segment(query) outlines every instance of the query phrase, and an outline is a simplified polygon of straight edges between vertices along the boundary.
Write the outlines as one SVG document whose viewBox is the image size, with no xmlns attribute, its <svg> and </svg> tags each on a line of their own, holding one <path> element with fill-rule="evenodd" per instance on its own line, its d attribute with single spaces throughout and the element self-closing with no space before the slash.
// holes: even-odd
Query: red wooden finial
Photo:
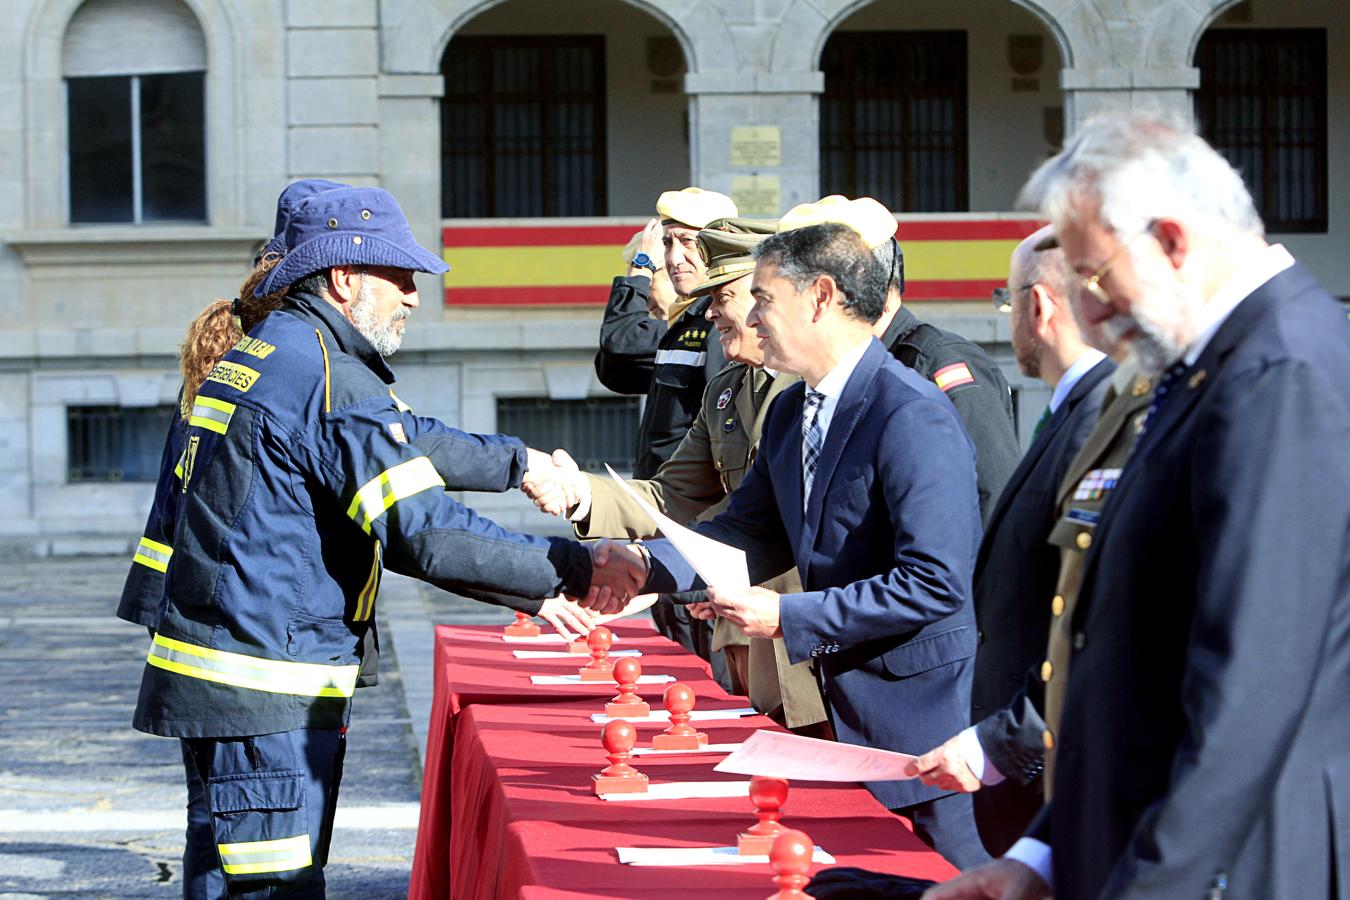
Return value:
<svg viewBox="0 0 1350 900">
<path fill-rule="evenodd" d="M 608 653 L 613 641 L 612 633 L 606 628 L 601 626 L 592 630 L 587 638 L 587 644 L 592 658 L 590 662 L 578 670 L 582 681 L 612 681 L 613 660 L 608 658 Z"/>
<path fill-rule="evenodd" d="M 637 659 L 630 657 L 623 657 L 614 662 L 612 672 L 613 678 L 618 684 L 618 694 L 606 705 L 605 712 L 607 716 L 619 718 L 645 718 L 650 715 L 650 707 L 637 694 L 637 684 L 641 674 L 641 666 Z"/>
<path fill-rule="evenodd" d="M 628 764 L 632 748 L 636 740 L 636 730 L 632 724 L 622 719 L 612 719 L 603 726 L 601 737 L 610 765 L 592 777 L 595 794 L 643 792 L 647 790 L 648 778 Z"/>
<path fill-rule="evenodd" d="M 698 731 L 689 724 L 691 712 L 695 704 L 695 695 L 693 690 L 685 684 L 677 682 L 668 686 L 663 696 L 664 707 L 669 711 L 671 725 L 663 732 L 653 737 L 652 748 L 662 750 L 696 750 L 708 743 L 707 734 Z"/>
<path fill-rule="evenodd" d="M 754 775 L 750 781 L 749 796 L 754 805 L 758 822 L 738 837 L 738 853 L 745 855 L 766 855 L 779 835 L 788 830 L 780 821 L 782 808 L 787 798 L 789 785 L 785 779 Z"/>
<path fill-rule="evenodd" d="M 515 621 L 504 628 L 504 635 L 512 637 L 537 637 L 542 633 L 538 624 L 532 621 L 531 616 L 518 610 L 515 614 Z"/>
<path fill-rule="evenodd" d="M 782 832 L 774 841 L 769 852 L 770 864 L 777 874 L 773 879 L 779 890 L 770 896 L 767 900 L 811 900 L 803 889 L 809 882 L 808 871 L 811 865 L 814 852 L 813 842 L 806 834 L 798 830 L 789 829 Z"/>
</svg>

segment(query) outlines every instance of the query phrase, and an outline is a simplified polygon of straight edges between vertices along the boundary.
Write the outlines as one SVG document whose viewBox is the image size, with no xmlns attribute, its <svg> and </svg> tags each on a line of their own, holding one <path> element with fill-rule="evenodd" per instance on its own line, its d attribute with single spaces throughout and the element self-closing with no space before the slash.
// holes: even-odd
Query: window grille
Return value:
<svg viewBox="0 0 1350 900">
<path fill-rule="evenodd" d="M 162 405 L 154 407 L 74 406 L 67 408 L 68 462 L 68 482 L 149 482 L 157 480 L 167 428 L 179 415 L 176 405 Z"/>
<path fill-rule="evenodd" d="M 1196 115 L 1202 135 L 1242 173 L 1268 232 L 1326 232 L 1328 227 L 1327 114 L 1327 60 L 1325 29 L 1212 29 L 1201 36 L 1195 60 L 1202 77 L 1195 99 Z"/>
<path fill-rule="evenodd" d="M 897 212 L 943 212 L 968 210 L 967 83 L 967 42 L 965 32 L 876 32 L 836 32 L 827 41 L 820 65 L 825 74 L 825 91 L 821 101 L 820 147 L 823 194 L 839 193 L 848 196 L 873 196 Z"/>
<path fill-rule="evenodd" d="M 601 397 L 577 400 L 554 400 L 547 398 L 498 398 L 497 403 L 497 428 L 500 433 L 518 436 L 529 446 L 549 452 L 558 447 L 566 449 L 583 471 L 603 472 L 606 463 L 619 472 L 631 472 L 634 464 L 635 435 L 639 424 L 639 398 Z"/>
<path fill-rule="evenodd" d="M 606 177 L 606 137 L 604 36 L 566 36 L 458 37 L 452 40 L 441 63 L 446 89 L 441 106 L 442 132 L 442 214 L 445 218 L 598 216 L 607 214 Z"/>
</svg>

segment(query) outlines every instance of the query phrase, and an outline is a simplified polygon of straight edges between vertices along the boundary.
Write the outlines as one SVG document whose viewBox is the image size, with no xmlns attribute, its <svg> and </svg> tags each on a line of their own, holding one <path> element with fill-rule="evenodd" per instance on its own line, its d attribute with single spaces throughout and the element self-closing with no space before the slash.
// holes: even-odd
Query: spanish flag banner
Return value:
<svg viewBox="0 0 1350 900">
<path fill-rule="evenodd" d="M 580 225 L 538 219 L 529 224 L 446 223 L 443 228 L 443 257 L 453 268 L 444 278 L 446 306 L 558 305 L 603 306 L 613 277 L 625 273 L 621 250 L 646 220 L 635 219 Z M 1018 242 L 1043 224 L 1033 220 L 989 217 L 935 216 L 901 216 L 898 236 L 905 257 L 907 301 L 989 301 L 991 289 L 1005 285 L 1010 253 Z"/>
</svg>

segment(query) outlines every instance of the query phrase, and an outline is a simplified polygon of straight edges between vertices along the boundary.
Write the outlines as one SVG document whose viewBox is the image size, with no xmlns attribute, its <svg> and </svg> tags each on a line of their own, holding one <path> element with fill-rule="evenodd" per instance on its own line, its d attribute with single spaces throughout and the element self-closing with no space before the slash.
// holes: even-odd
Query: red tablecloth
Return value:
<svg viewBox="0 0 1350 900">
<path fill-rule="evenodd" d="M 671 801 L 604 802 L 593 795 L 589 777 L 606 764 L 589 702 L 570 702 L 533 706 L 473 706 L 460 715 L 455 737 L 452 841 L 447 864 L 453 872 L 455 900 L 553 896 L 764 898 L 774 891 L 768 864 L 668 868 L 627 866 L 618 863 L 615 847 L 734 846 L 737 833 L 756 822 L 749 797 Z M 860 786 L 797 782 L 792 785 L 782 821 L 805 832 L 843 864 L 941 881 L 956 872 Z M 638 757 L 633 763 L 654 782 L 747 780 L 712 771 L 722 755 Z M 736 742 L 773 723 L 763 717 L 699 723 L 714 744 Z M 639 744 L 648 742 L 662 725 L 639 725 Z"/>
<path fill-rule="evenodd" d="M 433 700 L 425 761 L 419 827 L 410 887 L 412 897 L 443 898 L 450 895 L 445 864 L 449 853 L 451 814 L 451 766 L 457 717 L 468 705 L 524 704 L 594 698 L 594 712 L 602 711 L 604 702 L 617 691 L 613 684 L 541 686 L 530 683 L 531 674 L 573 674 L 585 659 L 517 659 L 512 650 L 564 650 L 566 645 L 503 642 L 501 626 L 440 626 L 435 629 Z M 608 627 L 621 638 L 612 649 L 640 649 L 644 674 L 670 674 L 694 689 L 701 709 L 749 706 L 744 698 L 730 698 L 711 677 L 707 664 L 657 633 L 649 621 L 615 622 Z M 656 708 L 661 708 L 660 699 L 666 684 L 639 685 L 639 694 Z"/>
</svg>

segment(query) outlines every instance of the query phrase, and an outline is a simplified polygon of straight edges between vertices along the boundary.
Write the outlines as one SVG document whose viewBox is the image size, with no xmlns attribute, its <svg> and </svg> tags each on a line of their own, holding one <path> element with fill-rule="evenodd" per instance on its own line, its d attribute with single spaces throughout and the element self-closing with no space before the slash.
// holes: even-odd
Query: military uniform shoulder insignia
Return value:
<svg viewBox="0 0 1350 900">
<path fill-rule="evenodd" d="M 932 380 L 940 389 L 946 392 L 960 386 L 974 383 L 975 379 L 968 365 L 964 362 L 959 362 L 941 368 L 934 372 Z"/>
<path fill-rule="evenodd" d="M 726 419 L 723 425 L 724 432 L 731 432 L 734 430 L 736 421 L 734 416 Z"/>
<path fill-rule="evenodd" d="M 731 401 L 733 396 L 733 392 L 730 388 L 726 388 L 719 396 L 716 403 L 716 409 L 721 410 L 725 409 Z"/>
</svg>

